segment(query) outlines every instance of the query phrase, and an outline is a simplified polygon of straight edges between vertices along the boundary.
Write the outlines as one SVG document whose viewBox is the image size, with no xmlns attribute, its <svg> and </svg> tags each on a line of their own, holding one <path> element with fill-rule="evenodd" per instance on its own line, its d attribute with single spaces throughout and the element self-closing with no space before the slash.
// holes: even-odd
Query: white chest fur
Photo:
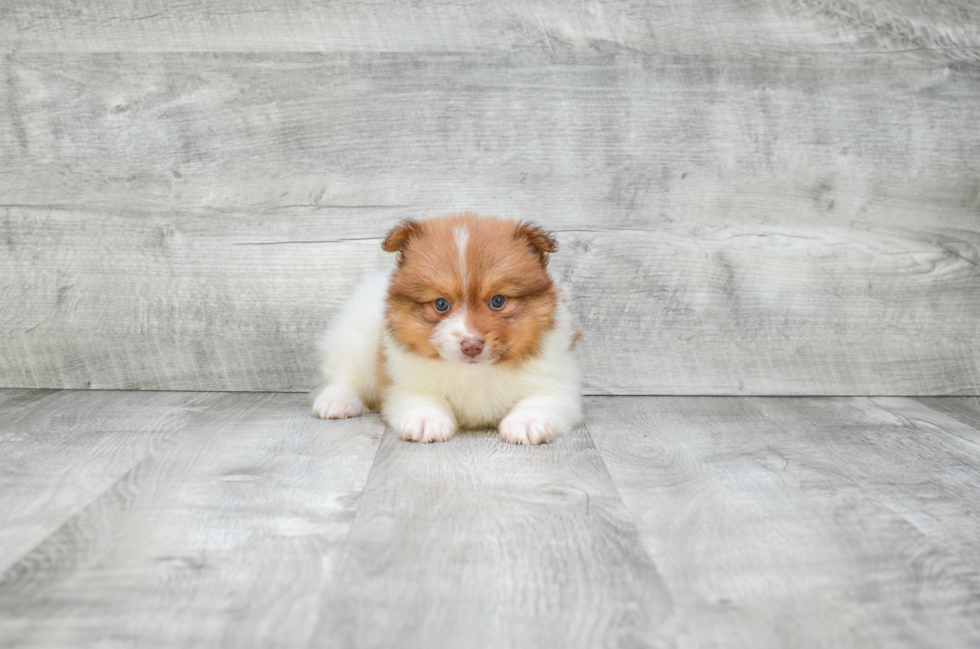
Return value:
<svg viewBox="0 0 980 649">
<path fill-rule="evenodd" d="M 577 394 L 579 379 L 577 367 L 570 349 L 572 335 L 569 315 L 563 303 L 556 314 L 556 326 L 546 335 L 540 355 L 517 367 L 505 364 L 467 364 L 437 359 L 424 358 L 407 351 L 386 333 L 383 342 L 386 358 L 386 370 L 391 380 L 391 390 L 401 393 L 444 399 L 452 409 L 459 424 L 464 427 L 494 427 L 521 400 L 532 396 Z"/>
</svg>

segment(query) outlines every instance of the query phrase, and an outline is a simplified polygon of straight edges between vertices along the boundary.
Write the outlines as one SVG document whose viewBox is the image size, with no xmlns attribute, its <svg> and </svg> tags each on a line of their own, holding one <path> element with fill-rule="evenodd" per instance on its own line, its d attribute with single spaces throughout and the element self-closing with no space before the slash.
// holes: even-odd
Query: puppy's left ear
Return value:
<svg viewBox="0 0 980 649">
<path fill-rule="evenodd" d="M 411 238 L 421 233 L 421 224 L 417 221 L 413 219 L 405 219 L 392 229 L 388 233 L 382 244 L 382 248 L 387 252 L 400 252 Z"/>
<path fill-rule="evenodd" d="M 558 243 L 552 232 L 547 231 L 540 227 L 530 222 L 522 222 L 517 226 L 516 236 L 525 240 L 527 244 L 535 254 L 537 254 L 543 266 L 548 264 L 548 254 L 558 251 Z"/>
</svg>

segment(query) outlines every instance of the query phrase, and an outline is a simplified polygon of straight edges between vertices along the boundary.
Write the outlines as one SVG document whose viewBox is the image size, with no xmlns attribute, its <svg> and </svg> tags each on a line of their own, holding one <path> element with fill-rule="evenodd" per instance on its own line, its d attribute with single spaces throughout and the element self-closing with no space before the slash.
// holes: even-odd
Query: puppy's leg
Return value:
<svg viewBox="0 0 980 649">
<path fill-rule="evenodd" d="M 581 422 L 581 410 L 577 396 L 548 395 L 525 398 L 516 404 L 507 416 L 500 422 L 499 431 L 502 439 L 508 443 L 519 444 L 539 444 L 549 442 L 556 435 L 568 432 Z"/>
<path fill-rule="evenodd" d="M 380 343 L 387 277 L 383 273 L 368 277 L 352 291 L 351 296 L 338 313 L 318 344 L 321 385 L 314 400 L 313 414 L 319 418 L 332 419 L 360 416 L 376 403 L 378 390 L 377 361 Z"/>
<path fill-rule="evenodd" d="M 402 440 L 420 442 L 442 442 L 451 439 L 457 431 L 457 422 L 447 401 L 441 398 L 399 393 L 393 389 L 385 399 L 383 413 L 385 420 L 397 430 Z"/>
<path fill-rule="evenodd" d="M 355 417 L 362 415 L 367 409 L 361 399 L 353 388 L 337 383 L 324 386 L 314 400 L 313 413 L 316 417 L 323 419 L 335 419 Z"/>
</svg>

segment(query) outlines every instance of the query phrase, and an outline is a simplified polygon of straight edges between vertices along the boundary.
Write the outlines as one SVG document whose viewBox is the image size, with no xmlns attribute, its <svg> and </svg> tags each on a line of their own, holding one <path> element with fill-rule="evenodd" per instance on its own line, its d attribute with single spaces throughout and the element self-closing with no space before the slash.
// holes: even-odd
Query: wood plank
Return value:
<svg viewBox="0 0 980 649">
<path fill-rule="evenodd" d="M 344 647 L 545 647 L 650 646 L 644 639 L 668 642 L 672 604 L 653 565 L 649 560 L 586 431 L 579 429 L 544 447 L 507 446 L 493 433 L 463 433 L 447 444 L 423 445 L 403 443 L 389 429 L 384 436 L 344 549 L 344 564 L 331 596 L 324 604 L 315 642 Z"/>
<path fill-rule="evenodd" d="M 272 4 L 255 0 L 215 0 L 176 4 L 162 0 L 146 0 L 136 3 L 114 0 L 65 6 L 52 0 L 11 0 L 0 14 L 0 45 L 11 50 L 100 51 L 463 51 L 486 50 L 519 51 L 639 51 L 662 53 L 734 52 L 758 55 L 789 55 L 803 50 L 848 48 L 886 52 L 914 48 L 956 59 L 976 61 L 977 25 L 980 21 L 975 3 L 965 0 L 925 3 L 878 0 L 806 0 L 799 2 L 712 0 L 678 3 L 645 3 L 626 0 L 518 2 L 511 0 L 489 3 L 447 2 L 432 3 L 366 2 L 323 3 L 304 0 L 282 0 Z"/>
<path fill-rule="evenodd" d="M 106 642 L 128 646 L 304 646 L 334 567 L 337 546 L 345 536 L 383 428 L 376 415 L 342 422 L 324 422 L 310 417 L 307 395 L 269 394 L 227 394 L 126 475 L 0 577 L 0 637 L 4 646 L 57 647 L 105 646 Z"/>
<path fill-rule="evenodd" d="M 964 559 L 974 572 L 980 571 L 980 546 L 975 542 L 980 536 L 980 470 L 980 431 L 911 399 L 874 397 L 841 400 L 819 399 L 793 400 L 753 399 L 752 403 L 768 417 L 808 443 L 818 446 L 866 493 L 901 515 L 945 551 L 930 560 L 940 561 L 939 574 L 952 579 L 959 576 L 942 572 Z M 980 574 L 968 574 L 964 576 L 975 586 L 973 606 L 980 612 Z M 942 566 L 942 560 L 950 560 L 950 566 Z"/>
<path fill-rule="evenodd" d="M 0 386 L 258 390 L 305 390 L 315 381 L 311 343 L 361 272 L 385 263 L 376 241 L 396 219 L 467 208 L 538 220 L 559 232 L 564 250 L 553 258 L 556 274 L 570 288 L 584 333 L 582 353 L 588 392 L 682 394 L 977 394 L 980 386 L 980 225 L 977 221 L 980 133 L 962 112 L 980 102 L 980 87 L 969 69 L 904 52 L 892 55 L 815 53 L 769 60 L 642 55 L 432 54 L 16 54 L 7 58 L 10 83 L 0 86 L 0 99 L 12 108 L 0 114 L 0 238 L 8 244 L 0 256 Z"/>
<path fill-rule="evenodd" d="M 15 416 L 22 416 L 32 410 L 36 402 L 47 397 L 58 393 L 58 390 L 18 389 L 0 389 L 0 406 L 3 410 L 7 425 L 10 426 L 12 421 Z"/>
<path fill-rule="evenodd" d="M 980 642 L 980 555 L 965 540 L 977 538 L 979 456 L 951 438 L 937 436 L 932 428 L 892 414 L 866 399 L 737 399 L 684 397 L 588 399 L 586 425 L 678 607 L 679 645 L 705 647 L 831 646 L 966 647 Z"/>
<path fill-rule="evenodd" d="M 845 228 L 745 226 L 709 231 L 671 227 L 648 231 L 560 231 L 563 251 L 553 258 L 552 271 L 572 297 L 573 310 L 584 333 L 579 349 L 587 393 L 757 394 L 952 394 L 980 392 L 980 271 L 969 259 L 980 252 L 980 235 L 944 229 Z M 274 246 L 237 245 L 252 232 L 237 233 L 220 221 L 212 229 L 179 235 L 148 256 L 144 242 L 164 223 L 156 219 L 113 222 L 112 253 L 103 248 L 105 220 L 55 212 L 44 220 L 44 239 L 27 219 L 15 238 L 34 242 L 16 249 L 7 265 L 0 263 L 9 298 L 0 310 L 13 321 L 0 343 L 0 383 L 15 386 L 63 385 L 85 388 L 303 390 L 315 382 L 314 341 L 362 274 L 388 264 L 377 240 Z M 61 265 L 65 270 L 36 275 L 36 269 Z"/>
<path fill-rule="evenodd" d="M 674 223 L 837 223 L 922 224 L 923 209 L 944 224 L 975 226 L 976 181 L 980 135 L 959 109 L 976 105 L 980 88 L 971 71 L 914 55 L 812 54 L 761 61 L 708 56 L 476 54 L 76 54 L 17 53 L 6 58 L 7 84 L 0 84 L 3 192 L 1 205 L 104 210 L 121 217 L 180 214 L 266 214 L 266 241 L 277 241 L 276 210 L 320 216 L 321 231 L 304 239 L 381 236 L 394 215 L 419 215 L 439 210 L 468 208 L 562 221 L 562 227 L 642 227 Z M 366 227 L 350 218 L 380 213 L 385 222 Z"/>
<path fill-rule="evenodd" d="M 168 393 L 0 391 L 0 573 L 14 564 L 178 431 L 194 416 L 209 407 L 218 395 L 198 393 Z"/>
<path fill-rule="evenodd" d="M 980 397 L 927 397 L 915 399 L 930 408 L 951 417 L 976 429 L 980 429 Z"/>
</svg>

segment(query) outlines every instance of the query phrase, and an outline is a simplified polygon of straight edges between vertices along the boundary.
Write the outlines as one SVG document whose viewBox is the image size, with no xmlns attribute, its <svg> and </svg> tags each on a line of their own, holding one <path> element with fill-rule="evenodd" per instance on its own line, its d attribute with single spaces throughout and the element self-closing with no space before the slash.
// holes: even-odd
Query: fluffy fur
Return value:
<svg viewBox="0 0 980 649">
<path fill-rule="evenodd" d="M 374 408 L 407 440 L 423 442 L 446 441 L 460 428 L 498 427 L 504 441 L 536 445 L 576 426 L 581 420 L 578 370 L 572 350 L 577 337 L 566 305 L 547 272 L 548 254 L 557 250 L 554 238 L 536 226 L 466 213 L 428 220 L 404 222 L 390 232 L 382 247 L 398 254 L 397 268 L 389 275 L 372 275 L 358 286 L 320 343 L 322 385 L 314 401 L 313 413 L 320 418 L 354 417 Z M 500 309 L 491 300 L 498 295 L 506 298 Z"/>
</svg>

